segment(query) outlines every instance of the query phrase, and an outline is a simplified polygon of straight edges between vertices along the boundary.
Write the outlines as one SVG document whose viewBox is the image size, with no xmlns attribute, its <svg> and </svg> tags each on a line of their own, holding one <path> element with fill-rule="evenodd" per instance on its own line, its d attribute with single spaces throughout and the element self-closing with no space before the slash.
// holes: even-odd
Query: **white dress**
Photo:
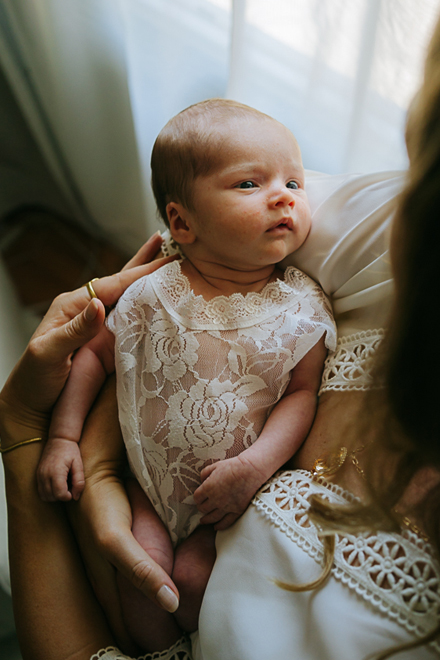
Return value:
<svg viewBox="0 0 440 660">
<path fill-rule="evenodd" d="M 324 335 L 327 348 L 334 349 L 336 344 L 335 328 L 328 301 L 319 286 L 303 273 L 291 267 L 286 270 L 284 279 L 270 283 L 259 293 L 216 297 L 208 302 L 193 293 L 188 280 L 182 273 L 179 261 L 174 261 L 133 284 L 122 297 L 108 321 L 108 326 L 115 335 L 115 354 L 119 416 L 131 468 L 168 530 L 174 545 L 195 530 L 201 516 L 193 502 L 193 493 L 200 483 L 200 471 L 209 463 L 238 455 L 256 441 L 272 408 L 282 396 L 290 380 L 291 371 Z"/>
<path fill-rule="evenodd" d="M 315 493 L 337 503 L 352 502 L 354 496 L 321 478 L 313 478 L 309 472 L 298 470 L 278 474 L 259 492 L 246 512 L 231 528 L 217 535 L 217 558 L 206 592 L 201 612 L 198 637 L 193 642 L 193 660 L 276 660 L 280 658 L 296 660 L 365 660 L 386 649 L 421 637 L 436 627 L 440 616 L 439 568 L 432 556 L 429 545 L 407 530 L 400 535 L 385 533 L 348 535 L 337 537 L 335 558 L 331 574 L 324 586 L 316 590 L 294 593 L 281 589 L 273 580 L 299 584 L 316 579 L 321 573 L 323 550 L 316 528 L 308 518 L 308 497 Z M 420 647 L 396 656 L 400 660 L 429 660 L 439 656 L 440 645 Z"/>
</svg>

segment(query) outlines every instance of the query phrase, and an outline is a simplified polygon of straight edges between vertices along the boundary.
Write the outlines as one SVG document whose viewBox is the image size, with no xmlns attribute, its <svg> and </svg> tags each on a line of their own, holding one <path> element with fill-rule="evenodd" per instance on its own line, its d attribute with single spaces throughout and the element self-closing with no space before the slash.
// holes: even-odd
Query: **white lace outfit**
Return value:
<svg viewBox="0 0 440 660">
<path fill-rule="evenodd" d="M 292 370 L 324 334 L 327 347 L 334 349 L 336 344 L 335 329 L 328 301 L 319 286 L 303 273 L 291 267 L 286 270 L 284 279 L 269 283 L 261 292 L 217 297 L 208 302 L 193 293 L 178 261 L 174 261 L 132 285 L 122 297 L 108 321 L 109 328 L 115 335 L 115 346 L 119 416 L 131 468 L 176 543 L 191 533 L 201 517 L 193 501 L 193 493 L 200 483 L 200 471 L 209 463 L 238 455 L 256 441 L 271 410 L 288 385 Z"/>
</svg>

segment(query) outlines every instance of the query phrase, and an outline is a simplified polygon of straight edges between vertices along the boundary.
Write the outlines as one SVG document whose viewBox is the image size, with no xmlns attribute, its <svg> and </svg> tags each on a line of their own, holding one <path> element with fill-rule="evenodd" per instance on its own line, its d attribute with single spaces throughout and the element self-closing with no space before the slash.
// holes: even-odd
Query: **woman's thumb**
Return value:
<svg viewBox="0 0 440 660">
<path fill-rule="evenodd" d="M 105 309 L 103 303 L 95 297 L 83 311 L 67 323 L 52 333 L 51 340 L 54 353 L 58 353 L 59 358 L 66 356 L 86 343 L 97 335 L 105 319 Z"/>
</svg>

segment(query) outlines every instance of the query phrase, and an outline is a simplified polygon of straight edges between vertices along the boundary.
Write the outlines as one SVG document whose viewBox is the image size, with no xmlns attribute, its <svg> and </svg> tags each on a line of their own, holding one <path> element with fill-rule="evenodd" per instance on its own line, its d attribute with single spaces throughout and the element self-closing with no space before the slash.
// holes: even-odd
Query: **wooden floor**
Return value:
<svg viewBox="0 0 440 660">
<path fill-rule="evenodd" d="M 61 292 L 71 290 L 83 284 L 94 277 L 100 277 L 119 271 L 129 257 L 100 236 L 90 234 L 77 224 L 65 218 L 60 218 L 43 209 L 26 208 L 14 213 L 0 223 L 0 253 L 7 269 L 14 283 L 21 301 L 27 308 L 40 315 L 44 314 L 53 298 Z"/>
</svg>

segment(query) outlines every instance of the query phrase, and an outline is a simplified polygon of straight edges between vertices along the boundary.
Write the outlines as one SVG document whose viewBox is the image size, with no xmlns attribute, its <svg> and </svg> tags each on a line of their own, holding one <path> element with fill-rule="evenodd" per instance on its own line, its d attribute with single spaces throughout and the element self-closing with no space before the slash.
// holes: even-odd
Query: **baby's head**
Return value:
<svg viewBox="0 0 440 660">
<path fill-rule="evenodd" d="M 279 193 L 275 188 L 279 184 L 282 199 L 274 203 L 280 206 L 298 205 L 293 221 L 303 225 L 301 232 L 296 231 L 296 241 L 289 253 L 300 247 L 310 229 L 310 212 L 304 188 L 304 172 L 299 147 L 292 133 L 278 121 L 250 107 L 231 100 L 211 99 L 191 106 L 171 119 L 161 131 L 154 145 L 151 159 L 152 185 L 159 213 L 168 226 L 174 213 L 194 221 L 196 227 L 203 220 L 204 226 L 212 220 L 217 225 L 222 223 L 221 208 L 232 204 L 228 211 L 237 216 L 236 233 L 231 236 L 232 240 L 239 236 L 239 217 L 248 222 L 249 231 L 255 219 L 255 213 L 261 214 L 262 206 Z M 285 218 L 287 224 L 293 224 L 286 219 L 289 214 L 278 209 L 276 217 Z M 260 194 L 246 201 L 245 197 L 256 192 Z M 271 228 L 276 215 L 272 213 L 269 222 Z M 215 202 L 220 217 L 215 217 L 214 206 Z M 234 196 L 228 193 L 229 190 L 240 193 Z M 210 189 L 208 207 L 205 200 Z M 172 235 L 175 225 L 171 222 Z"/>
</svg>

